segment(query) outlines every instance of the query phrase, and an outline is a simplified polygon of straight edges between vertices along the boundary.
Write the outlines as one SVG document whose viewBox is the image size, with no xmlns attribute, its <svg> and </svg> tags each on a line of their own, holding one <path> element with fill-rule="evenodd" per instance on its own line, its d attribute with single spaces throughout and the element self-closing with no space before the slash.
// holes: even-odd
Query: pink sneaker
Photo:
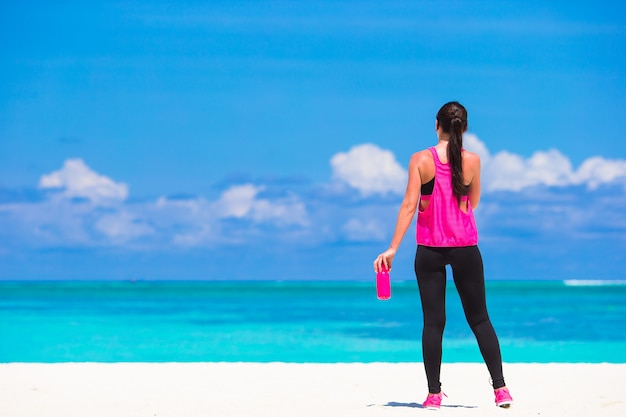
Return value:
<svg viewBox="0 0 626 417">
<path fill-rule="evenodd" d="M 423 407 L 427 409 L 436 410 L 440 409 L 442 398 L 445 394 L 441 392 L 442 393 L 434 394 L 428 394 L 427 399 L 422 403 Z"/>
<path fill-rule="evenodd" d="M 513 401 L 513 400 L 507 388 L 505 387 L 504 387 L 499 389 L 495 390 L 495 400 L 496 406 L 504 408 L 509 408 Z"/>
</svg>

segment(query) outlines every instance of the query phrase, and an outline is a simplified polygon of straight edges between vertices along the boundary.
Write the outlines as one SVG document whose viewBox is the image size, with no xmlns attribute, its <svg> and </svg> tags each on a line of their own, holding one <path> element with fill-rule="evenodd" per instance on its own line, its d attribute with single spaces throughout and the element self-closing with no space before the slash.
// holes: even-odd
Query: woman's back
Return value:
<svg viewBox="0 0 626 417">
<path fill-rule="evenodd" d="M 477 229 L 471 205 L 467 194 L 458 197 L 453 190 L 451 164 L 442 162 L 436 147 L 431 147 L 426 151 L 431 154 L 430 162 L 425 156 L 423 164 L 426 171 L 425 176 L 432 167 L 434 183 L 432 193 L 428 195 L 421 195 L 418 214 L 416 240 L 419 245 L 435 247 L 456 247 L 477 245 L 478 239 Z"/>
</svg>

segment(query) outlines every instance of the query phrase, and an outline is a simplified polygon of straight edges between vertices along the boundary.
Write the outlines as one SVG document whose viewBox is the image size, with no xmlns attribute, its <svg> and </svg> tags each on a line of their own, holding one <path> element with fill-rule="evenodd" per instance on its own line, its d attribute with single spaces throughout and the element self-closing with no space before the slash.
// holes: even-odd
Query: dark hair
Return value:
<svg viewBox="0 0 626 417">
<path fill-rule="evenodd" d="M 463 194 L 465 189 L 462 167 L 462 135 L 467 127 L 467 112 L 464 106 L 457 102 L 449 102 L 442 106 L 438 112 L 436 118 L 444 133 L 448 133 L 450 137 L 447 147 L 447 156 L 451 168 L 452 180 L 452 189 L 458 201 Z"/>
</svg>

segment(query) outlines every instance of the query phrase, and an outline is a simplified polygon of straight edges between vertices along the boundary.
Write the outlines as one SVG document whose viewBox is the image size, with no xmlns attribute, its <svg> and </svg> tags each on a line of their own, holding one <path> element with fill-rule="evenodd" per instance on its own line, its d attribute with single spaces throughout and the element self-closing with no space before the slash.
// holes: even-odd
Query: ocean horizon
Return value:
<svg viewBox="0 0 626 417">
<path fill-rule="evenodd" d="M 295 281 L 0 281 L 0 362 L 295 362 L 299 363 L 370 362 L 421 362 L 421 334 L 422 316 L 416 281 L 392 282 L 392 298 L 386 301 L 377 300 L 374 281 Z M 626 280 L 552 280 L 548 281 L 486 281 L 489 314 L 499 337 L 504 363 L 581 363 L 626 363 Z M 443 362 L 482 362 L 476 342 L 466 322 L 453 281 L 447 281 L 447 323 L 444 335 Z"/>
</svg>

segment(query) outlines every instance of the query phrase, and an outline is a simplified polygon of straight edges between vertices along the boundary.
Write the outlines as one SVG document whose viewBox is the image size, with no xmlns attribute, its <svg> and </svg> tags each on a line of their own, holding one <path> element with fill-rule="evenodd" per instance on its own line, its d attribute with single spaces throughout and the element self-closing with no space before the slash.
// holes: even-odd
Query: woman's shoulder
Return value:
<svg viewBox="0 0 626 417">
<path fill-rule="evenodd" d="M 412 155 L 409 165 L 409 169 L 414 169 L 421 173 L 420 175 L 424 175 L 428 176 L 428 173 L 434 170 L 434 159 L 431 151 L 428 148 L 423 150 L 416 152 Z"/>
<path fill-rule="evenodd" d="M 479 155 L 475 153 L 465 150 L 463 150 L 462 158 L 463 169 L 465 170 L 467 169 L 473 172 L 479 172 L 481 168 L 481 164 Z"/>
<path fill-rule="evenodd" d="M 462 156 L 464 161 L 469 162 L 473 162 L 480 163 L 480 158 L 478 154 L 472 152 L 465 149 L 463 149 L 463 151 Z"/>
<path fill-rule="evenodd" d="M 411 162 L 432 161 L 433 158 L 431 153 L 430 148 L 427 148 L 414 153 L 411 157 Z"/>
</svg>

